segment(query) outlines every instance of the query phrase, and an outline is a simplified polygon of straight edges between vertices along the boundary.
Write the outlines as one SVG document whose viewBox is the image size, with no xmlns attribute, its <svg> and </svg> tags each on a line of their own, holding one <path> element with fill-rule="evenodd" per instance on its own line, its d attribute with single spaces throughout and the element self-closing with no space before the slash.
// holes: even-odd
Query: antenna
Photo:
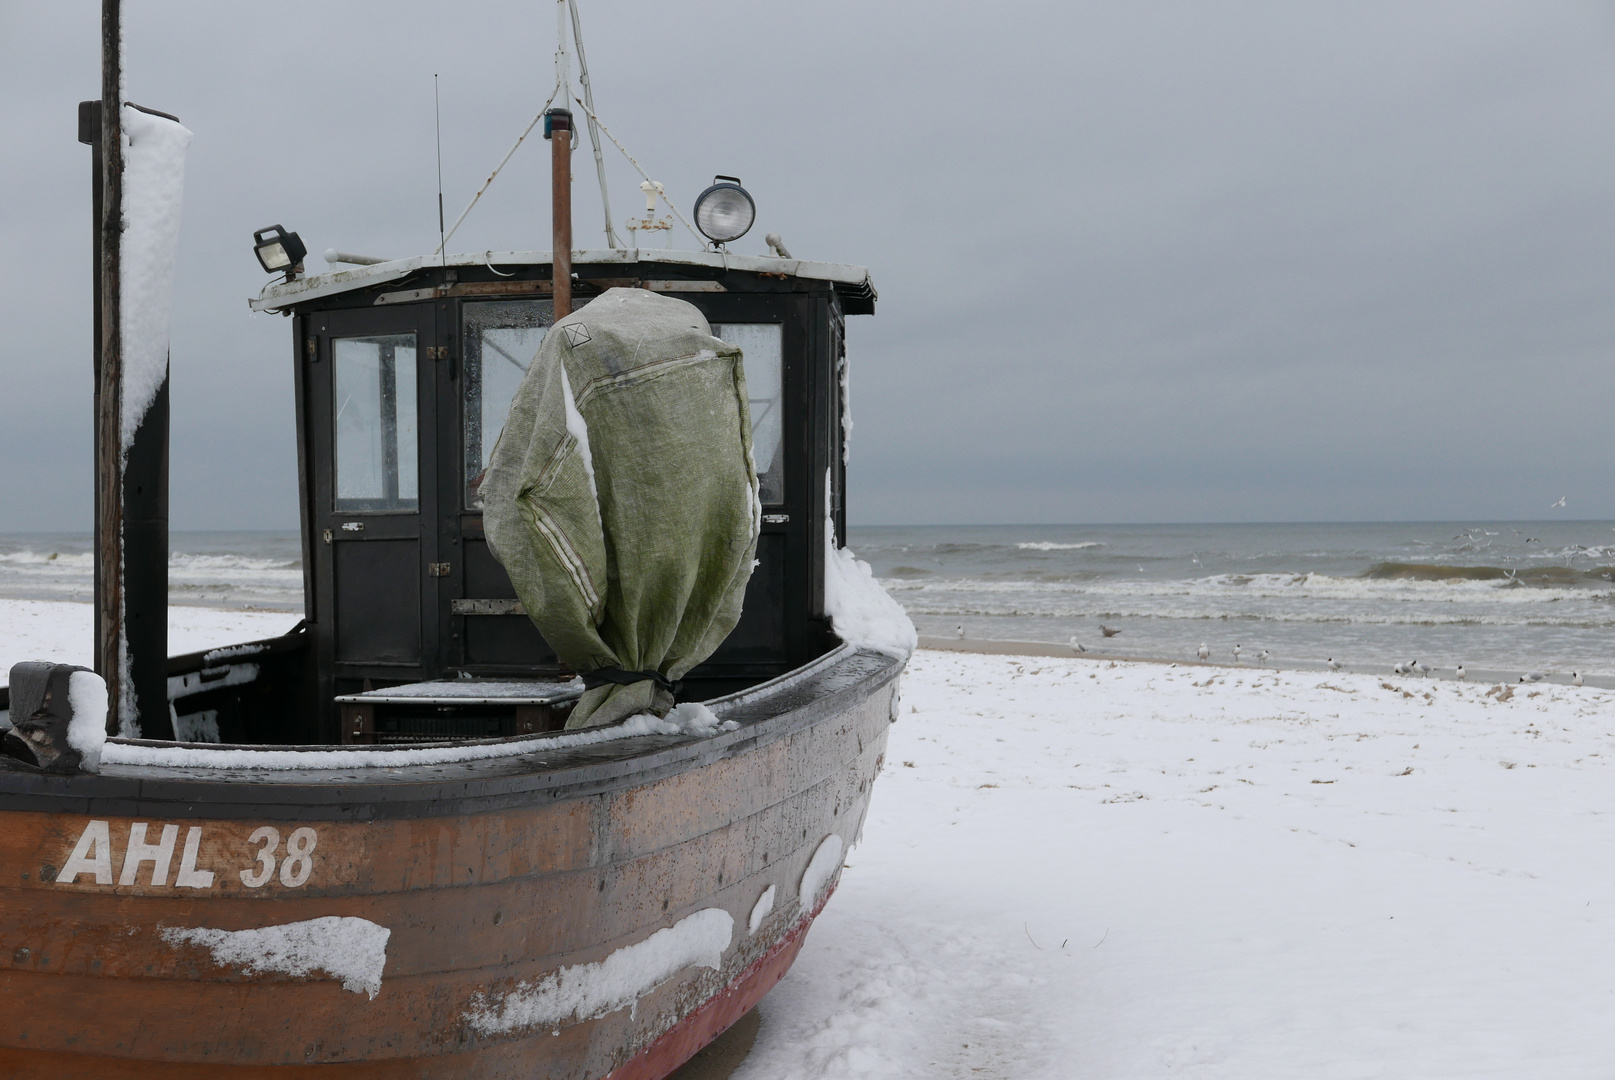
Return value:
<svg viewBox="0 0 1615 1080">
<path fill-rule="evenodd" d="M 446 268 L 446 235 L 445 231 L 442 174 L 440 98 L 438 88 L 438 75 L 434 73 L 434 102 L 436 129 L 437 177 L 437 197 L 440 231 L 440 243 L 439 252 L 442 265 Z"/>
</svg>

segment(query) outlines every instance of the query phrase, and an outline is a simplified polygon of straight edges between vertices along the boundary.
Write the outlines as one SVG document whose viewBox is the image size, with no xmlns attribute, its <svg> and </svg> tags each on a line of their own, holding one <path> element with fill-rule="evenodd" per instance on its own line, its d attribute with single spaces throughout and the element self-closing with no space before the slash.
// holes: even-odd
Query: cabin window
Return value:
<svg viewBox="0 0 1615 1080">
<path fill-rule="evenodd" d="M 463 409 L 465 505 L 472 510 L 482 506 L 477 486 L 509 411 L 512 400 L 553 319 L 553 302 L 524 300 L 467 303 L 462 306 Z"/>
<path fill-rule="evenodd" d="M 782 325 L 775 323 L 723 323 L 711 325 L 714 335 L 741 348 L 751 416 L 753 452 L 759 481 L 759 495 L 763 504 L 778 504 L 784 502 Z"/>
<path fill-rule="evenodd" d="M 416 335 L 402 334 L 336 338 L 331 342 L 335 385 L 335 510 L 340 511 L 412 512 L 418 510 L 418 455 Z"/>
</svg>

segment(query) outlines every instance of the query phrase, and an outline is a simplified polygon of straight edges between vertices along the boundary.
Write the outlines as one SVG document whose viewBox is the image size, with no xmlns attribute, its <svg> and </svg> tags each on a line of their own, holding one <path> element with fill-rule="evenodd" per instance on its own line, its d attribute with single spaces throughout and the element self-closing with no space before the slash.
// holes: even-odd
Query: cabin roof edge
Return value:
<svg viewBox="0 0 1615 1080">
<path fill-rule="evenodd" d="M 488 252 L 453 255 L 442 258 L 418 256 L 267 284 L 257 297 L 249 299 L 249 308 L 259 312 L 279 311 L 309 301 L 385 284 L 424 270 L 437 268 L 550 264 L 550 251 Z M 574 268 L 639 265 L 686 266 L 774 274 L 829 282 L 874 297 L 874 288 L 868 268 L 847 264 L 714 252 L 697 252 L 655 249 L 576 250 L 572 259 Z"/>
</svg>

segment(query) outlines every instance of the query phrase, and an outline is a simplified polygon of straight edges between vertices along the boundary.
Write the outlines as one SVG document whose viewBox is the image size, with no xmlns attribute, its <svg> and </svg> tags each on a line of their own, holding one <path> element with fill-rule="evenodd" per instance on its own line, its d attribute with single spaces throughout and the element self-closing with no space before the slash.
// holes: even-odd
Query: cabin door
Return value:
<svg viewBox="0 0 1615 1080">
<path fill-rule="evenodd" d="M 448 351 L 440 340 L 437 304 L 412 304 L 396 308 L 321 312 L 309 318 L 312 352 L 307 370 L 310 515 L 316 590 L 315 621 L 322 673 L 327 673 L 323 696 L 354 691 L 367 679 L 381 683 L 429 678 L 437 668 L 436 580 L 444 574 L 438 549 L 437 370 Z"/>
</svg>

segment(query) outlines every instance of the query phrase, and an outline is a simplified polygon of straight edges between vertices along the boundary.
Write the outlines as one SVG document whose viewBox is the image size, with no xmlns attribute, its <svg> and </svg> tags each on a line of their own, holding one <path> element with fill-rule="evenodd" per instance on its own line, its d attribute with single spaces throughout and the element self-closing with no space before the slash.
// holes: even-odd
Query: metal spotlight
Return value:
<svg viewBox="0 0 1615 1080">
<path fill-rule="evenodd" d="M 303 261 L 308 251 L 297 233 L 285 231 L 282 226 L 277 224 L 254 232 L 255 253 L 264 270 L 269 273 L 285 272 L 288 282 L 303 270 Z"/>
<path fill-rule="evenodd" d="M 697 228 L 712 241 L 719 244 L 729 243 L 740 238 L 751 228 L 755 220 L 755 205 L 753 199 L 740 184 L 738 177 L 718 175 L 714 177 L 714 183 L 702 192 L 695 204 L 694 215 Z"/>
</svg>

